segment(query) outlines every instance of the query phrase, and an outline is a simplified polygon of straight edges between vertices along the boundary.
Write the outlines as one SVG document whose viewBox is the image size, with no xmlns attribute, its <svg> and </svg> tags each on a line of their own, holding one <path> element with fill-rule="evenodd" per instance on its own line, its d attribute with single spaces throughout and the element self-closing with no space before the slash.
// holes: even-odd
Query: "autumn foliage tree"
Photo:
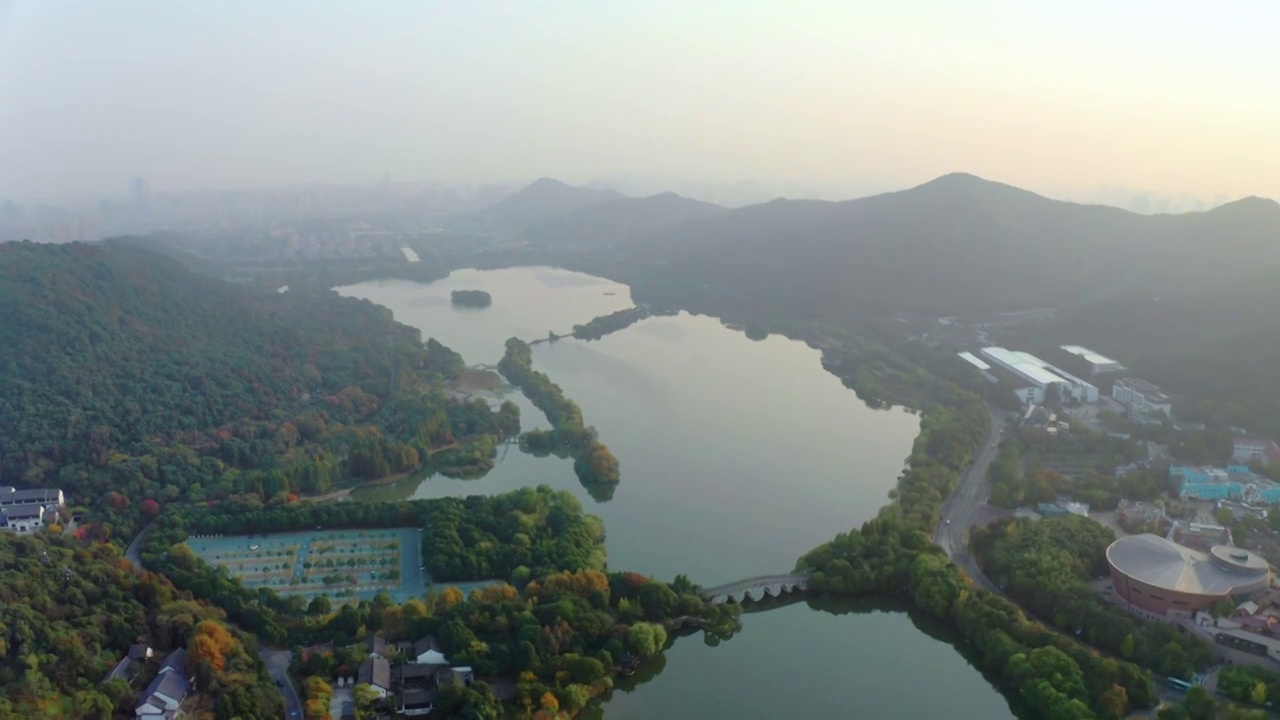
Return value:
<svg viewBox="0 0 1280 720">
<path fill-rule="evenodd" d="M 189 665 L 193 668 L 202 660 L 208 662 L 216 673 L 222 673 L 226 668 L 226 657 L 235 651 L 237 642 L 224 625 L 218 622 L 207 620 L 196 626 L 195 632 L 188 646 L 189 655 L 188 659 Z"/>
</svg>

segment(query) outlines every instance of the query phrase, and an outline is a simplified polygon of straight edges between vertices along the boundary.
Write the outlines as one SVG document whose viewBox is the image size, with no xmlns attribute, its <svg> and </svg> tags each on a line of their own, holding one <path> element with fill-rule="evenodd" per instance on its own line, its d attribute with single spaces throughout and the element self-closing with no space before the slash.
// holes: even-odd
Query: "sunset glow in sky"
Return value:
<svg viewBox="0 0 1280 720">
<path fill-rule="evenodd" d="M 819 186 L 910 186 L 951 171 L 964 171 L 1057 196 L 1106 184 L 1203 197 L 1280 196 L 1280 3 L 1226 1 L 1213 4 L 1171 1 L 971 2 L 674 1 L 514 2 L 430 0 L 327 4 L 304 0 L 171 2 L 0 0 L 0 198 L 121 192 L 130 175 L 146 176 L 157 189 L 258 186 L 304 182 L 365 182 L 389 173 L 403 179 L 481 181 L 553 176 L 578 183 L 617 172 L 707 180 L 763 179 L 800 181 Z"/>
</svg>

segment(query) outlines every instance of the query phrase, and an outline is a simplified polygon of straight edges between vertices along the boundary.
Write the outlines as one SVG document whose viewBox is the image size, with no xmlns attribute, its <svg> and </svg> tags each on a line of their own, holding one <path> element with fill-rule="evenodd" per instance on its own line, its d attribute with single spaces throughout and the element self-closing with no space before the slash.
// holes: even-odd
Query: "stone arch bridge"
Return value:
<svg viewBox="0 0 1280 720">
<path fill-rule="evenodd" d="M 767 597 L 776 598 L 786 593 L 808 590 L 809 573 L 795 573 L 797 574 L 763 576 L 750 578 L 718 586 L 702 589 L 701 597 L 712 605 L 728 602 L 742 602 L 746 600 L 762 600 Z"/>
</svg>

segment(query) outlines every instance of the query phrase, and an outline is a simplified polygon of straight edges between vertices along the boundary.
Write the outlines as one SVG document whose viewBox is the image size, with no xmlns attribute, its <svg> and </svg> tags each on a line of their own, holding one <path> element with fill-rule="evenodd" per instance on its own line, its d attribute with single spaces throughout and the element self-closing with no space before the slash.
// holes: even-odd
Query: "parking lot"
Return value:
<svg viewBox="0 0 1280 720">
<path fill-rule="evenodd" d="M 370 599 L 380 592 L 388 592 L 396 602 L 423 596 L 431 580 L 421 568 L 421 531 L 415 527 L 373 530 L 323 530 L 257 535 L 218 536 L 193 536 L 186 542 L 196 554 L 212 565 L 224 567 L 249 588 L 268 587 L 282 594 L 311 597 L 325 595 L 337 600 Z"/>
</svg>

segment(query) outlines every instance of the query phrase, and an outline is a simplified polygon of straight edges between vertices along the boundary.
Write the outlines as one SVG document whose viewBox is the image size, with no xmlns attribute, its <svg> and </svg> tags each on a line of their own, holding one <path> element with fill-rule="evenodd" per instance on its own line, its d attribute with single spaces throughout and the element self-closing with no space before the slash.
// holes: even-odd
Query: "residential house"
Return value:
<svg viewBox="0 0 1280 720">
<path fill-rule="evenodd" d="M 370 656 L 377 657 L 389 660 L 395 653 L 397 649 L 395 644 L 389 643 L 381 635 L 372 635 L 367 642 L 367 650 Z"/>
<path fill-rule="evenodd" d="M 436 640 L 433 636 L 427 636 L 415 642 L 414 647 L 414 662 L 418 664 L 433 665 L 447 665 L 448 661 L 445 655 L 442 653 Z"/>
<path fill-rule="evenodd" d="M 179 706 L 190 690 L 190 680 L 185 669 L 188 653 L 183 649 L 177 649 L 170 653 L 163 662 L 156 677 L 138 697 L 135 713 L 138 720 L 175 720 Z"/>
<path fill-rule="evenodd" d="M 363 662 L 359 669 L 357 683 L 370 685 L 381 697 L 386 698 L 392 686 L 390 664 L 387 659 L 380 657 L 370 657 Z"/>
<path fill-rule="evenodd" d="M 0 486 L 0 507 L 4 507 L 33 504 L 61 506 L 65 504 L 65 497 L 62 491 L 56 488 L 18 489 L 12 486 Z"/>
<path fill-rule="evenodd" d="M 425 664 L 408 664 L 397 666 L 392 669 L 393 680 L 396 681 L 397 686 L 406 689 L 430 689 L 436 687 L 436 666 Z"/>
<path fill-rule="evenodd" d="M 434 709 L 435 692 L 423 689 L 411 689 L 403 692 L 400 696 L 398 705 L 396 709 L 399 713 L 410 717 L 430 714 Z"/>
</svg>

